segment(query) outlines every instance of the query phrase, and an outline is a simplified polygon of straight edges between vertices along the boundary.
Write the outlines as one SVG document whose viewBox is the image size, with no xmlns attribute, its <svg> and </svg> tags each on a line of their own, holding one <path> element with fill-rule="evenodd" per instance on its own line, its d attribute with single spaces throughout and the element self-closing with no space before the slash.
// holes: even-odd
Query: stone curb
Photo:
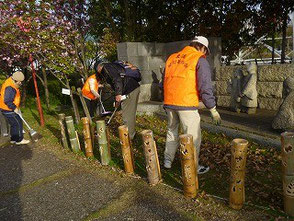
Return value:
<svg viewBox="0 0 294 221">
<path fill-rule="evenodd" d="M 281 143 L 279 139 L 275 139 L 268 137 L 251 133 L 247 131 L 244 131 L 231 128 L 223 126 L 218 126 L 205 122 L 201 119 L 201 128 L 208 131 L 208 132 L 215 133 L 222 133 L 229 137 L 234 138 L 240 138 L 247 139 L 260 145 L 268 147 L 273 147 L 277 149 L 281 149 Z M 155 113 L 156 115 L 165 119 L 166 119 L 166 115 L 162 113 Z"/>
<path fill-rule="evenodd" d="M 217 126 L 201 121 L 201 128 L 213 133 L 222 133 L 229 137 L 234 138 L 239 138 L 248 139 L 248 140 L 259 144 L 263 146 L 272 147 L 279 149 L 281 148 L 281 145 L 280 140 L 262 136 L 244 131 L 239 130 L 221 126 Z"/>
</svg>

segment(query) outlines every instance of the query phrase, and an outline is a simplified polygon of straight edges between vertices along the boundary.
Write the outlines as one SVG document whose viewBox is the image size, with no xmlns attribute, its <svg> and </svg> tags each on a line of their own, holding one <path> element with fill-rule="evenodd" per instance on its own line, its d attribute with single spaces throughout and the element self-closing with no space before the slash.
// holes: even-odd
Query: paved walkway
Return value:
<svg viewBox="0 0 294 221">
<path fill-rule="evenodd" d="M 8 146 L 0 148 L 0 220 L 91 220 L 95 219 L 104 220 L 192 220 L 193 216 L 182 209 L 184 204 L 193 206 L 193 202 L 184 198 L 182 194 L 168 187 L 161 185 L 155 188 L 150 187 L 145 180 L 126 177 L 121 174 L 114 172 L 108 167 L 104 167 L 90 169 L 79 165 L 79 161 L 75 160 L 60 159 L 48 151 L 39 147 L 23 145 L 24 146 Z M 85 165 L 87 160 L 84 160 Z"/>
</svg>

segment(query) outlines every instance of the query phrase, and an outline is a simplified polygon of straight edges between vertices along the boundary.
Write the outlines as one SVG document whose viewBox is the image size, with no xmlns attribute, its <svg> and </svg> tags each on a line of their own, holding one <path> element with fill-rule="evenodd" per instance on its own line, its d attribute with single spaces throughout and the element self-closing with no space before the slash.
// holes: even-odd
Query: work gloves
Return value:
<svg viewBox="0 0 294 221">
<path fill-rule="evenodd" d="M 220 125 L 221 123 L 221 119 L 220 115 L 216 109 L 216 107 L 214 107 L 210 109 L 209 108 L 212 120 L 215 125 Z"/>
<path fill-rule="evenodd" d="M 21 115 L 21 112 L 19 108 L 15 108 L 14 111 L 15 113 L 19 115 L 20 113 Z"/>
</svg>

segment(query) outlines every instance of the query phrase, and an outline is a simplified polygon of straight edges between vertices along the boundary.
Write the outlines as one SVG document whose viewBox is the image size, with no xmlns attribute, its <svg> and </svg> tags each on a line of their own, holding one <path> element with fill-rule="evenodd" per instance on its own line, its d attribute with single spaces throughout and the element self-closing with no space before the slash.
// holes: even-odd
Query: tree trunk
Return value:
<svg viewBox="0 0 294 221">
<path fill-rule="evenodd" d="M 286 37 L 287 23 L 288 13 L 285 12 L 283 19 L 282 32 L 282 44 L 281 59 L 281 63 L 285 63 L 285 53 L 286 41 Z"/>
<path fill-rule="evenodd" d="M 48 110 L 50 110 L 50 99 L 49 94 L 48 83 L 46 71 L 44 66 L 42 64 L 42 69 L 41 67 L 44 83 L 43 87 L 44 86 L 45 95 L 45 99 L 46 105 Z"/>
</svg>

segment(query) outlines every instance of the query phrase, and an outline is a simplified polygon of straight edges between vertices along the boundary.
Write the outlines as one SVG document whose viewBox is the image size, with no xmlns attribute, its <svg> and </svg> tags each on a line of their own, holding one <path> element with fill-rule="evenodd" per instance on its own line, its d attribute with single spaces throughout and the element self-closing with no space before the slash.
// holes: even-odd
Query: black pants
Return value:
<svg viewBox="0 0 294 221">
<path fill-rule="evenodd" d="M 11 141 L 19 142 L 23 140 L 23 124 L 21 118 L 14 112 L 5 112 L 3 111 L 2 113 L 6 118 L 8 122 L 10 125 L 11 130 L 10 131 L 11 137 Z"/>
<path fill-rule="evenodd" d="M 90 100 L 86 98 L 83 100 L 85 100 L 87 107 L 89 111 L 89 113 L 92 119 L 94 116 L 94 115 L 96 108 L 97 101 L 95 100 Z"/>
</svg>

